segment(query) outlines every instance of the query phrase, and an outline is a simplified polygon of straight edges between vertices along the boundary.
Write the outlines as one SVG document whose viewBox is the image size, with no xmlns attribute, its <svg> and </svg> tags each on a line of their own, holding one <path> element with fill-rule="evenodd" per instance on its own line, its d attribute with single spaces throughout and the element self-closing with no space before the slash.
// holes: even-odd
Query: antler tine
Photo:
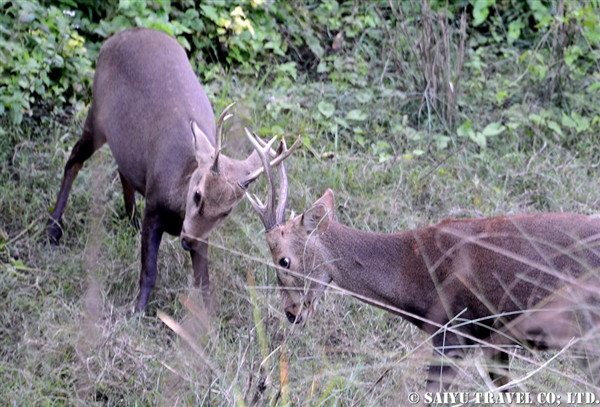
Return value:
<svg viewBox="0 0 600 407">
<path fill-rule="evenodd" d="M 266 154 L 271 148 L 277 137 L 273 137 L 263 148 L 260 144 L 250 133 L 246 128 L 245 130 L 246 134 L 258 153 L 263 165 L 263 170 L 267 179 L 268 193 L 266 205 L 262 204 L 259 199 L 255 196 L 256 201 L 249 196 L 248 192 L 246 195 L 254 208 L 261 218 L 266 231 L 269 231 L 277 225 L 277 220 L 275 210 L 275 183 L 273 177 L 272 169 Z M 241 187 L 247 187 L 250 181 L 244 184 L 240 183 Z M 255 177 L 252 180 L 256 179 L 260 174 L 260 173 Z"/>
<path fill-rule="evenodd" d="M 215 146 L 215 151 L 218 152 L 221 150 L 222 130 L 224 122 L 233 116 L 231 114 L 227 114 L 230 109 L 237 103 L 234 102 L 229 105 L 225 107 L 219 116 L 217 123 L 216 129 Z"/>
<path fill-rule="evenodd" d="M 211 167 L 211 171 L 216 174 L 219 174 L 219 167 L 218 162 L 221 150 L 222 138 L 222 130 L 224 122 L 229 119 L 233 115 L 227 113 L 235 104 L 235 102 L 226 107 L 221 113 L 218 119 L 216 128 L 215 143 L 215 156 L 213 164 Z"/>
<path fill-rule="evenodd" d="M 268 142 L 264 140 L 260 137 L 254 132 L 253 131 L 252 135 L 261 146 L 261 147 L 265 147 L 266 146 Z M 276 157 L 277 154 L 276 151 L 271 148 L 269 151 L 270 156 L 272 157 Z"/>
<path fill-rule="evenodd" d="M 300 136 L 293 145 L 288 149 L 282 150 L 281 154 L 276 155 L 275 159 L 269 163 L 272 168 L 279 165 L 288 157 L 289 157 L 298 145 L 300 141 Z M 245 189 L 250 183 L 258 178 L 265 170 L 264 168 L 259 168 L 238 183 Z M 252 139 L 248 131 L 247 136 L 258 151 L 259 148 L 262 148 L 259 143 L 264 143 L 264 141 L 256 136 L 255 135 L 256 139 Z"/>
<path fill-rule="evenodd" d="M 278 151 L 276 158 L 269 164 L 273 167 L 275 167 L 281 164 L 284 160 L 290 156 L 299 144 L 301 139 L 299 136 L 297 139 L 290 148 L 286 148 L 285 140 L 282 136 L 282 141 L 283 147 L 279 146 L 283 150 L 279 153 Z"/>
<path fill-rule="evenodd" d="M 288 182 L 287 175 L 285 167 L 285 163 L 282 161 L 278 167 L 279 183 L 280 190 L 279 193 L 279 201 L 277 205 L 276 214 L 276 218 L 277 224 L 284 224 L 284 219 L 285 211 L 287 203 L 288 187 Z M 277 152 L 279 157 L 285 151 L 287 151 L 287 146 L 283 137 Z"/>
</svg>

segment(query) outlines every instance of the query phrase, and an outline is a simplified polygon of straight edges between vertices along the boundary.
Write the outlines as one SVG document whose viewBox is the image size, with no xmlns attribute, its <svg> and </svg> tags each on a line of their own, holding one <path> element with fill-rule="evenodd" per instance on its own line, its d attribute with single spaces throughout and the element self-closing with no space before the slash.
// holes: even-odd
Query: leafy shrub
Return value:
<svg viewBox="0 0 600 407">
<path fill-rule="evenodd" d="M 4 118 L 0 123 L 0 133 L 6 124 L 19 125 L 25 114 L 31 115 L 34 108 L 39 107 L 53 111 L 59 109 L 66 103 L 74 104 L 79 100 L 85 98 L 92 72 L 90 61 L 87 56 L 83 37 L 78 34 L 70 16 L 54 6 L 48 8 L 42 7 L 39 3 L 20 0 L 6 3 L 3 8 L 4 13 L 0 17 L 0 116 Z"/>
</svg>

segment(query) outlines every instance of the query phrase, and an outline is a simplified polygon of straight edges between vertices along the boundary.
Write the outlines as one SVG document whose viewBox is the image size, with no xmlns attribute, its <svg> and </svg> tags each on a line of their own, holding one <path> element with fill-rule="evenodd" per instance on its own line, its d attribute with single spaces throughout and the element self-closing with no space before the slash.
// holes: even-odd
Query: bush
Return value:
<svg viewBox="0 0 600 407">
<path fill-rule="evenodd" d="M 3 8 L 4 13 L 0 17 L 0 88 L 0 117 L 4 117 L 0 123 L 0 132 L 4 132 L 4 125 L 20 125 L 24 114 L 32 115 L 35 108 L 42 108 L 44 113 L 57 111 L 67 103 L 74 105 L 80 100 L 86 98 L 92 75 L 91 63 L 84 45 L 85 39 L 78 34 L 71 15 L 54 6 L 42 7 L 38 2 L 20 1 L 7 2 Z"/>
</svg>

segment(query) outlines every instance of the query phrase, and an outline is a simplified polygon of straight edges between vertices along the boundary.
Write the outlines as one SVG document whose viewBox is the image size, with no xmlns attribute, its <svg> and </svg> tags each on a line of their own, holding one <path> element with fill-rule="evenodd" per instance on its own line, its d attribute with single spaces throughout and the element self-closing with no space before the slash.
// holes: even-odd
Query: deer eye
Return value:
<svg viewBox="0 0 600 407">
<path fill-rule="evenodd" d="M 194 201 L 197 206 L 199 204 L 201 199 L 201 195 L 200 192 L 196 191 L 194 194 Z"/>
<path fill-rule="evenodd" d="M 279 260 L 279 265 L 284 268 L 289 269 L 291 263 L 289 258 L 283 258 Z"/>
</svg>

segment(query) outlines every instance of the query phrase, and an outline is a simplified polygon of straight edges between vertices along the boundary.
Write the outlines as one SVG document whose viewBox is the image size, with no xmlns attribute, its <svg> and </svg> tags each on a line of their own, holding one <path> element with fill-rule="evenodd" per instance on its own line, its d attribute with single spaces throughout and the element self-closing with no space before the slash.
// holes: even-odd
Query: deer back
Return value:
<svg viewBox="0 0 600 407">
<path fill-rule="evenodd" d="M 215 117 L 209 101 L 192 70 L 185 52 L 176 40 L 166 34 L 151 29 L 133 29 L 123 31 L 111 37 L 103 46 L 99 57 L 93 85 L 94 102 L 92 108 L 93 125 L 97 138 L 101 135 L 107 140 L 120 170 L 140 193 L 146 195 L 159 191 L 169 191 L 174 188 L 187 191 L 187 184 L 183 181 L 197 165 L 190 122 L 194 121 L 202 129 L 210 147 L 215 143 Z M 184 194 L 172 193 L 182 197 L 177 204 L 182 215 L 185 208 Z M 148 185 L 152 185 L 154 191 L 149 191 Z"/>
<path fill-rule="evenodd" d="M 422 328 L 424 320 L 430 319 L 442 324 L 465 310 L 464 318 L 475 319 L 532 308 L 564 286 L 575 288 L 585 296 L 586 279 L 597 281 L 595 271 L 600 265 L 600 219 L 576 214 L 536 214 L 505 217 L 457 220 L 449 219 L 431 226 L 395 234 L 378 234 L 350 228 L 333 221 L 333 193 L 329 190 L 304 213 L 265 234 L 275 263 L 292 271 L 294 275 L 279 269 L 279 280 L 286 288 L 283 292 L 286 311 L 294 315 L 302 307 L 307 313 L 323 290 L 321 282 L 331 281 L 364 299 L 370 299 L 381 306 L 390 305 L 393 309 L 408 310 L 424 319 L 408 318 Z M 591 297 L 600 294 L 596 287 L 586 290 Z M 490 318 L 481 325 L 493 325 L 496 319 Z M 308 283 L 298 276 L 310 277 Z M 590 302 L 580 297 L 582 303 Z"/>
</svg>

